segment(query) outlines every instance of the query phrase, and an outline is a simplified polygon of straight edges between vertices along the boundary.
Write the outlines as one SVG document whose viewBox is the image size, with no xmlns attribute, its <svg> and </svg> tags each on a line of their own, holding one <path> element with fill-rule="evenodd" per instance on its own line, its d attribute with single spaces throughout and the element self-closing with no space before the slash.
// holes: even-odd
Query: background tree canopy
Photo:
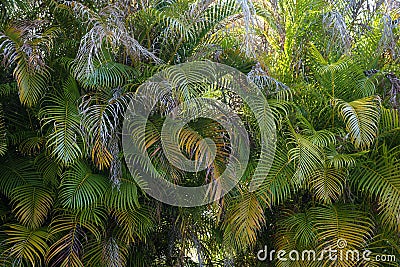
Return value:
<svg viewBox="0 0 400 267">
<path fill-rule="evenodd" d="M 252 0 L 95 0 L 91 1 L 25 0 L 1 0 L 0 5 L 0 196 L 0 266 L 108 266 L 400 266 L 400 83 L 399 2 L 390 0 Z M 217 99 L 233 108 L 244 122 L 250 136 L 251 156 L 246 172 L 235 189 L 216 203 L 194 208 L 172 207 L 156 201 L 141 191 L 126 166 L 121 147 L 121 130 L 124 111 L 137 88 L 155 73 L 172 65 L 196 60 L 206 60 L 226 64 L 242 72 L 262 90 L 273 113 L 278 135 L 276 152 L 271 169 L 261 174 L 266 178 L 259 190 L 250 193 L 248 185 L 259 159 L 260 137 L 254 116 L 238 96 L 229 91 L 211 88 L 206 92 L 190 91 L 192 95 Z M 396 255 L 397 262 L 357 261 L 258 261 L 256 254 L 266 245 L 271 249 L 296 250 L 334 248 L 341 239 L 347 240 L 346 250 L 370 250 L 374 254 Z M 182 185 L 205 184 L 224 169 L 227 156 L 223 153 L 202 173 L 185 173 L 170 164 L 163 153 L 160 137 L 164 114 L 160 111 L 149 119 L 145 144 L 155 166 L 171 180 Z M 182 133 L 181 150 L 194 160 L 202 151 L 197 142 L 203 138 L 212 138 L 221 151 L 229 151 L 229 139 L 219 123 L 204 119 L 187 124 Z M 177 104 L 183 100 L 176 98 L 167 103 Z"/>
</svg>

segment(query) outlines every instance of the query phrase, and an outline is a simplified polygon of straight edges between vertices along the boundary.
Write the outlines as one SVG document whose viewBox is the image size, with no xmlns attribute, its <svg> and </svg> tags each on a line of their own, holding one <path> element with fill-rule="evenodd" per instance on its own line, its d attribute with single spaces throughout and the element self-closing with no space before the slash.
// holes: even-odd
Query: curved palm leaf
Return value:
<svg viewBox="0 0 400 267">
<path fill-rule="evenodd" d="M 40 110 L 39 115 L 44 123 L 42 127 L 49 125 L 53 126 L 52 132 L 48 135 L 47 145 L 51 150 L 52 156 L 58 161 L 64 165 L 71 165 L 82 156 L 82 150 L 77 141 L 82 138 L 82 132 L 80 126 L 80 116 L 78 111 L 77 102 L 79 94 L 76 82 L 71 76 L 63 85 L 64 92 L 62 96 L 53 96 L 48 99 L 48 104 Z"/>
<path fill-rule="evenodd" d="M 60 193 L 59 197 L 60 201 L 63 206 L 68 208 L 81 210 L 86 209 L 92 207 L 103 197 L 106 190 L 107 185 L 107 181 L 104 176 L 97 174 L 93 174 L 91 169 L 83 162 L 78 162 L 62 175 L 62 179 L 60 187 Z"/>
<path fill-rule="evenodd" d="M 113 91 L 106 91 L 104 90 L 94 94 L 89 94 L 83 97 L 82 102 L 79 108 L 82 115 L 81 126 L 82 126 L 86 142 L 90 150 L 90 154 L 93 161 L 100 169 L 103 169 L 110 166 L 114 156 L 118 154 L 114 150 L 119 146 L 112 146 L 116 138 L 117 130 L 120 124 L 121 117 L 130 99 L 130 94 L 122 94 L 122 88 L 118 88 Z"/>
<path fill-rule="evenodd" d="M 118 227 L 115 232 L 115 237 L 123 242 L 127 245 L 137 242 L 141 240 L 145 240 L 148 233 L 153 229 L 154 225 L 154 219 L 152 215 L 152 211 L 149 207 L 143 206 L 138 208 L 132 209 L 128 209 L 124 211 L 116 210 L 112 214 L 118 224 Z"/>
<path fill-rule="evenodd" d="M 346 179 L 345 171 L 340 169 L 332 168 L 326 166 L 323 168 L 315 171 L 312 178 L 310 182 L 312 188 L 315 192 L 317 199 L 322 202 L 329 204 L 334 201 L 337 201 L 343 193 L 345 184 L 345 177 Z"/>
<path fill-rule="evenodd" d="M 151 59 L 157 62 L 161 62 L 153 53 L 149 52 L 146 48 L 142 47 L 138 41 L 132 37 L 125 24 L 125 18 L 126 14 L 116 5 L 110 4 L 101 9 L 97 12 L 92 10 L 88 7 L 81 3 L 76 1 L 63 1 L 60 7 L 65 7 L 73 11 L 76 16 L 86 22 L 88 26 L 88 32 L 82 37 L 75 63 L 74 72 L 77 78 L 92 74 L 96 70 L 95 66 L 96 62 L 105 63 L 115 51 L 122 47 L 129 56 L 133 59 L 137 59 L 143 56 Z"/>
<path fill-rule="evenodd" d="M 313 174 L 318 170 L 322 169 L 324 162 L 325 156 L 322 149 L 318 146 L 314 144 L 306 138 L 298 134 L 293 133 L 295 138 L 292 142 L 297 146 L 289 150 L 289 154 L 290 160 L 294 162 L 296 170 L 294 175 L 295 181 L 299 186 L 306 180 L 312 177 Z"/>
<path fill-rule="evenodd" d="M 45 187 L 41 187 L 28 185 L 24 185 L 18 187 L 13 190 L 11 195 L 11 199 L 14 204 L 13 211 L 20 222 L 25 226 L 29 228 L 35 229 L 41 226 L 47 217 L 48 213 L 52 207 L 53 201 L 53 192 Z"/>
<path fill-rule="evenodd" d="M 337 109 L 341 117 L 345 120 L 346 124 L 346 128 L 350 135 L 350 139 L 356 147 L 362 149 L 369 148 L 375 140 L 378 132 L 378 124 L 380 115 L 379 104 L 379 97 L 366 97 L 368 98 L 359 99 L 349 103 L 338 99 L 334 100 Z"/>
<path fill-rule="evenodd" d="M 32 266 L 41 265 L 44 263 L 43 257 L 48 249 L 47 238 L 48 240 L 49 235 L 46 229 L 30 229 L 20 225 L 16 224 L 10 224 L 5 232 L 7 236 L 5 243 L 9 248 L 5 250 L 4 254 L 13 258 L 12 263 L 14 265 L 21 265 L 21 263 L 28 263 Z"/>
<path fill-rule="evenodd" d="M 359 250 L 363 248 L 367 240 L 371 238 L 375 225 L 369 216 L 365 211 L 360 210 L 358 206 L 352 205 L 334 205 L 332 206 L 312 208 L 311 212 L 314 219 L 314 226 L 318 232 L 317 237 L 320 242 L 318 246 L 320 250 L 331 248 L 342 250 L 344 254 L 349 250 L 359 249 Z M 352 266 L 356 263 L 350 259 L 342 259 L 338 258 L 336 262 L 337 266 Z M 344 239 L 348 244 L 343 248 L 338 247 L 339 241 Z M 325 258 L 324 263 L 330 265 L 330 260 Z"/>
<path fill-rule="evenodd" d="M 53 236 L 58 238 L 50 247 L 46 256 L 46 263 L 52 267 L 83 267 L 84 265 L 82 259 L 83 247 L 86 240 L 87 242 L 87 235 L 91 234 L 94 239 L 100 240 L 99 231 L 96 227 L 89 223 L 80 223 L 76 217 L 70 214 L 65 214 L 55 218 L 52 222 L 51 230 L 50 231 Z"/>
<path fill-rule="evenodd" d="M 6 196 L 10 198 L 14 189 L 20 186 L 27 185 L 39 185 L 39 186 L 43 185 L 41 177 L 39 172 L 33 167 L 33 163 L 27 160 L 16 160 L 14 159 L 12 164 L 8 161 L 4 162 L 1 167 L 0 182 L 0 192 Z"/>
<path fill-rule="evenodd" d="M 286 216 L 283 220 L 278 223 L 278 228 L 277 230 L 275 242 L 277 249 L 282 250 L 289 251 L 296 250 L 301 253 L 306 250 L 315 249 L 318 243 L 317 240 L 317 233 L 315 228 L 312 214 L 308 211 L 303 212 L 293 213 L 286 214 Z M 303 261 L 276 261 L 276 266 L 316 266 L 315 261 L 309 260 L 305 256 Z"/>
<path fill-rule="evenodd" d="M 0 50 L 5 58 L 5 62 L 9 65 L 16 64 L 13 73 L 19 88 L 19 95 L 21 103 L 31 106 L 37 103 L 42 96 L 45 89 L 46 89 L 48 80 L 50 76 L 49 67 L 47 66 L 43 57 L 47 54 L 47 50 L 51 48 L 53 43 L 53 39 L 58 35 L 58 28 L 44 28 L 44 22 L 39 19 L 34 21 L 24 21 L 16 22 L 5 29 L 4 32 L 0 32 Z"/>
<path fill-rule="evenodd" d="M 224 243 L 227 248 L 235 249 L 239 251 L 244 249 L 254 244 L 256 240 L 257 233 L 265 223 L 264 213 L 262 204 L 255 193 L 247 192 L 231 200 L 227 210 L 226 218 L 223 223 L 224 227 Z"/>
<path fill-rule="evenodd" d="M 138 197 L 137 187 L 135 182 L 132 176 L 125 171 L 124 176 L 120 179 L 120 183 L 118 188 L 109 185 L 107 192 L 105 193 L 105 197 L 104 201 L 105 205 L 111 209 L 124 210 L 130 210 L 134 209 L 139 206 Z"/>
<path fill-rule="evenodd" d="M 295 170 L 293 164 L 290 160 L 288 156 L 288 152 L 284 144 L 277 147 L 275 154 L 274 160 L 266 178 L 261 186 L 257 192 L 260 196 L 265 198 L 269 206 L 278 205 L 282 203 L 291 196 L 292 190 L 296 191 L 292 180 Z"/>
<path fill-rule="evenodd" d="M 358 169 L 354 170 L 351 179 L 352 183 L 358 190 L 362 190 L 369 193 L 370 195 L 378 197 L 379 201 L 379 209 L 383 216 L 383 220 L 386 224 L 399 231 L 400 213 L 400 162 L 397 157 L 398 153 L 390 154 L 386 153 L 381 156 L 373 156 L 370 161 L 360 164 Z"/>
</svg>

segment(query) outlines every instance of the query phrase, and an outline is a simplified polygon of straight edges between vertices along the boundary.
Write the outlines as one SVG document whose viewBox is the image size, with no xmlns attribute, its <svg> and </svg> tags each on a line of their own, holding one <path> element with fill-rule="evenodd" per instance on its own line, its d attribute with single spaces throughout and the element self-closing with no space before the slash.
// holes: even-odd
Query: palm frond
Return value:
<svg viewBox="0 0 400 267">
<path fill-rule="evenodd" d="M 112 213 L 117 222 L 119 226 L 115 233 L 116 237 L 123 242 L 128 245 L 137 242 L 141 240 L 145 240 L 148 233 L 153 229 L 154 225 L 154 219 L 152 215 L 152 211 L 149 207 L 144 206 L 132 209 L 128 209 L 124 211 L 117 210 Z"/>
<path fill-rule="evenodd" d="M 84 245 L 87 241 L 87 235 L 92 234 L 93 238 L 99 240 L 100 238 L 98 229 L 91 224 L 87 223 L 83 224 L 80 223 L 75 216 L 68 214 L 63 215 L 53 219 L 50 232 L 53 236 L 58 238 L 50 247 L 46 256 L 46 262 L 49 266 L 54 267 L 58 266 L 63 267 L 82 267 L 84 266 L 82 258 L 83 248 Z"/>
<path fill-rule="evenodd" d="M 337 110 L 346 123 L 346 128 L 350 135 L 350 139 L 356 148 L 364 149 L 370 147 L 375 140 L 378 133 L 378 124 L 380 115 L 379 104 L 379 97 L 368 97 L 362 99 L 356 100 L 349 103 L 339 99 L 336 99 L 334 102 Z"/>
<path fill-rule="evenodd" d="M 82 80 L 82 85 L 89 88 L 116 88 L 124 86 L 127 82 L 133 79 L 136 73 L 134 69 L 128 66 L 119 63 L 111 62 L 106 62 L 100 65 L 96 63 L 93 71 L 84 75 L 78 77 L 80 82 Z"/>
<path fill-rule="evenodd" d="M 42 127 L 49 125 L 53 128 L 51 133 L 48 136 L 47 145 L 51 150 L 51 155 L 60 163 L 67 166 L 72 164 L 82 156 L 82 150 L 78 142 L 82 139 L 82 132 L 80 126 L 80 117 L 77 105 L 77 101 L 79 97 L 77 85 L 74 79 L 71 77 L 64 83 L 64 92 L 62 96 L 52 96 L 47 100 L 48 104 L 38 113 L 44 123 Z"/>
<path fill-rule="evenodd" d="M 46 88 L 48 80 L 50 76 L 49 68 L 46 64 L 44 57 L 52 46 L 53 39 L 58 35 L 57 29 L 47 29 L 43 30 L 43 21 L 37 20 L 32 22 L 24 21 L 16 22 L 11 26 L 7 27 L 4 32 L 0 32 L 0 49 L 7 65 L 7 66 L 16 64 L 13 73 L 18 85 L 19 91 L 19 95 L 21 103 L 32 106 L 38 102 Z"/>
<path fill-rule="evenodd" d="M 324 168 L 316 170 L 313 174 L 313 176 L 310 181 L 311 187 L 315 192 L 317 199 L 323 203 L 329 204 L 338 200 L 343 193 L 345 185 L 346 174 L 344 170 L 325 166 Z"/>
<path fill-rule="evenodd" d="M 328 247 L 341 250 L 345 253 L 349 250 L 360 249 L 364 247 L 367 240 L 371 238 L 375 225 L 366 211 L 360 210 L 358 206 L 350 205 L 334 205 L 332 206 L 312 208 L 310 212 L 314 218 L 314 226 L 318 232 L 317 237 L 319 241 L 318 247 L 320 250 L 328 248 Z M 337 264 L 340 266 L 352 266 L 355 262 L 350 259 L 338 259 Z M 338 247 L 341 240 L 345 240 L 347 245 L 344 248 Z M 325 259 L 324 264 L 328 263 L 330 259 Z"/>
<path fill-rule="evenodd" d="M 315 172 L 323 168 L 324 164 L 325 156 L 323 152 L 322 148 L 314 144 L 306 138 L 298 134 L 294 134 L 293 142 L 296 146 L 288 151 L 290 160 L 294 162 L 296 170 L 294 176 L 294 181 L 299 185 L 303 184 L 304 181 L 312 177 Z"/>
<path fill-rule="evenodd" d="M 347 101 L 355 100 L 356 99 L 370 96 L 374 94 L 376 90 L 373 77 L 366 77 L 364 74 L 364 70 L 356 57 L 351 57 L 347 55 L 342 55 L 339 59 L 335 60 L 325 58 L 314 44 L 311 43 L 309 49 L 309 57 L 311 65 L 317 80 L 324 89 L 334 98 L 341 98 Z"/>
<path fill-rule="evenodd" d="M 379 126 L 379 136 L 384 136 L 392 134 L 395 135 L 395 134 L 400 132 L 400 122 L 399 111 L 395 109 L 388 109 L 382 106 L 381 107 L 381 114 Z"/>
<path fill-rule="evenodd" d="M 35 159 L 34 164 L 41 175 L 43 182 L 43 184 L 50 187 L 51 186 L 58 187 L 59 185 L 59 177 L 61 176 L 63 168 L 54 160 L 50 157 L 44 153 L 40 153 Z"/>
<path fill-rule="evenodd" d="M 0 182 L 0 187 L 1 193 L 8 197 L 11 197 L 13 190 L 20 186 L 29 185 L 42 185 L 42 179 L 39 172 L 33 167 L 33 163 L 27 160 L 23 160 L 14 160 L 12 164 L 8 161 L 3 162 L 1 167 Z"/>
<path fill-rule="evenodd" d="M 288 156 L 288 151 L 284 145 L 279 145 L 275 152 L 274 160 L 268 173 L 268 174 L 263 183 L 258 190 L 257 194 L 264 198 L 266 202 L 269 206 L 278 205 L 282 203 L 291 196 L 292 192 L 296 192 L 296 188 L 292 182 L 292 178 L 295 172 L 293 164 L 290 160 Z"/>
<path fill-rule="evenodd" d="M 335 148 L 334 150 L 332 147 L 328 149 L 327 156 L 327 165 L 334 168 L 339 169 L 350 169 L 350 168 L 355 166 L 356 164 L 356 157 L 361 156 L 365 153 L 344 154 L 338 153 Z"/>
<path fill-rule="evenodd" d="M 43 187 L 27 185 L 23 185 L 18 187 L 13 190 L 11 195 L 11 199 L 14 205 L 13 211 L 21 224 L 27 227 L 32 229 L 36 229 L 42 225 L 46 218 L 52 206 L 53 202 L 53 192 L 47 188 Z"/>
<path fill-rule="evenodd" d="M 70 8 L 77 17 L 87 22 L 89 31 L 82 37 L 79 49 L 75 61 L 74 73 L 76 78 L 85 77 L 92 74 L 96 70 L 95 66 L 96 62 L 105 63 L 115 51 L 122 47 L 132 59 L 138 58 L 143 56 L 157 62 L 161 62 L 155 55 L 140 45 L 138 41 L 132 37 L 125 24 L 125 13 L 115 5 L 108 5 L 96 12 L 92 10 L 88 7 L 81 3 L 76 1 L 63 1 L 62 4 L 65 7 Z"/>
<path fill-rule="evenodd" d="M 246 192 L 242 195 L 240 195 L 236 198 L 231 200 L 231 202 L 227 210 L 226 218 L 224 222 L 224 242 L 227 247 L 231 249 L 242 250 L 254 244 L 256 240 L 257 233 L 265 223 L 264 211 L 260 201 L 255 193 Z"/>
<path fill-rule="evenodd" d="M 286 211 L 285 218 L 278 223 L 278 229 L 277 234 L 276 245 L 279 249 L 283 249 L 287 250 L 296 249 L 302 250 L 315 248 L 317 244 L 317 232 L 315 228 L 312 213 L 309 211 L 295 213 Z"/>
<path fill-rule="evenodd" d="M 107 185 L 107 181 L 104 176 L 97 174 L 93 174 L 92 170 L 84 162 L 78 162 L 62 175 L 62 179 L 60 187 L 60 192 L 59 199 L 62 205 L 67 208 L 81 210 L 89 208 L 94 206 L 105 194 Z"/>
<path fill-rule="evenodd" d="M 5 231 L 7 238 L 5 241 L 5 244 L 10 247 L 4 252 L 3 258 L 6 255 L 13 258 L 12 265 L 20 266 L 26 263 L 30 264 L 31 266 L 40 265 L 44 263 L 43 255 L 45 255 L 48 249 L 47 238 L 48 240 L 49 235 L 45 228 L 39 229 L 30 229 L 20 225 L 16 224 L 10 224 Z"/>
<path fill-rule="evenodd" d="M 379 201 L 379 209 L 383 216 L 384 222 L 399 232 L 400 212 L 400 163 L 397 157 L 398 153 L 390 155 L 386 154 L 386 155 L 371 158 L 371 160 L 360 165 L 359 168 L 354 171 L 351 177 L 352 184 L 358 189 L 368 193 L 373 196 L 377 197 Z"/>
<path fill-rule="evenodd" d="M 130 210 L 134 209 L 139 206 L 138 197 L 137 187 L 134 178 L 126 170 L 124 174 L 120 181 L 119 188 L 113 186 L 109 186 L 107 192 L 105 193 L 105 197 L 104 201 L 106 205 L 111 209 L 124 210 Z"/>
<path fill-rule="evenodd" d="M 88 94 L 82 98 L 82 102 L 79 107 L 82 116 L 81 125 L 84 134 L 85 140 L 88 145 L 89 153 L 94 163 L 101 169 L 103 169 L 110 166 L 114 156 L 119 153 L 116 151 L 111 151 L 118 148 L 118 146 L 112 146 L 117 137 L 117 130 L 121 122 L 122 115 L 130 99 L 130 94 L 122 94 L 122 88 L 118 88 L 113 91 L 103 91 L 93 94 Z"/>
</svg>

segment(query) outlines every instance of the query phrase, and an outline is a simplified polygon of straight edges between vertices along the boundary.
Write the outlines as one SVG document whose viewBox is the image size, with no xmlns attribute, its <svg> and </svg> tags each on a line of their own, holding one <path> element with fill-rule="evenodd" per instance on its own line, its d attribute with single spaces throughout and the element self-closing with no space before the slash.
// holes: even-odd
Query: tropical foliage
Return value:
<svg viewBox="0 0 400 267">
<path fill-rule="evenodd" d="M 400 6 L 397 1 L 343 0 L 198 0 L 89 0 L 75 1 L 53 0 L 3 0 L 0 4 L 0 207 L 0 266 L 7 266 L 251 266 L 399 266 L 400 260 L 400 102 L 399 34 Z M 124 112 L 139 86 L 155 73 L 176 64 L 198 60 L 218 62 L 238 69 L 260 88 L 268 100 L 277 130 L 276 151 L 271 168 L 259 174 L 265 179 L 257 191 L 249 191 L 249 182 L 260 159 L 260 130 L 250 109 L 232 92 L 212 87 L 204 91 L 192 90 L 188 95 L 213 98 L 230 106 L 244 122 L 250 138 L 251 153 L 246 172 L 235 189 L 215 203 L 193 208 L 172 207 L 155 200 L 142 191 L 135 181 L 135 173 L 129 173 L 122 151 L 121 135 Z M 196 161 L 205 155 L 200 139 L 212 138 L 219 152 L 209 168 L 198 173 L 186 173 L 169 163 L 162 149 L 161 130 L 166 111 L 184 100 L 173 96 L 149 118 L 145 145 L 153 165 L 171 181 L 186 186 L 204 184 L 213 179 L 225 168 L 229 150 L 229 138 L 221 125 L 210 119 L 201 119 L 187 124 L 181 132 L 181 150 Z M 329 247 L 337 249 L 339 240 L 347 240 L 346 250 L 370 250 L 373 255 L 394 255 L 398 260 L 389 262 L 341 260 L 299 261 L 259 260 L 256 253 L 266 246 L 271 250 L 314 250 L 319 252 Z"/>
</svg>

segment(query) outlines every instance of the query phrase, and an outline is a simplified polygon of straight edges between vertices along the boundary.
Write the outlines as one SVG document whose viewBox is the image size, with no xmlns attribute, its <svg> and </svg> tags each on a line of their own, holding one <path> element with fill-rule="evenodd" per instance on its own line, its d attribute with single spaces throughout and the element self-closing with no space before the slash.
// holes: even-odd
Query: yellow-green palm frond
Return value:
<svg viewBox="0 0 400 267">
<path fill-rule="evenodd" d="M 379 210 L 382 215 L 384 223 L 397 231 L 400 231 L 399 225 L 400 219 L 400 163 L 398 159 L 398 147 L 393 148 L 392 151 L 385 151 L 383 146 L 384 155 L 378 156 L 372 153 L 370 160 L 360 164 L 358 169 L 354 170 L 351 177 L 351 180 L 354 186 L 364 194 L 367 193 L 370 195 L 378 198 Z"/>
<path fill-rule="evenodd" d="M 348 132 L 351 141 L 357 149 L 364 149 L 368 148 L 372 145 L 376 138 L 378 133 L 378 126 L 380 114 L 379 103 L 380 98 L 374 96 L 356 100 L 349 103 L 339 99 L 334 100 L 334 104 L 340 115 L 346 123 L 346 129 Z"/>
<path fill-rule="evenodd" d="M 263 227 L 265 220 L 262 203 L 255 193 L 245 192 L 244 194 L 240 195 L 233 199 L 231 199 L 227 211 L 226 217 L 224 221 L 224 245 L 227 249 L 242 250 L 250 246 L 255 244 L 257 237 L 257 232 Z"/>
<path fill-rule="evenodd" d="M 9 261 L 11 264 L 11 266 L 22 266 L 26 264 L 30 264 L 31 266 L 35 266 L 37 264 L 41 265 L 44 264 L 44 257 L 49 247 L 47 242 L 49 235 L 46 228 L 30 229 L 18 224 L 10 224 L 5 231 L 7 237 L 4 242 L 8 248 L 3 252 L 13 259 L 9 259 L 5 258 L 5 261 Z"/>
</svg>

